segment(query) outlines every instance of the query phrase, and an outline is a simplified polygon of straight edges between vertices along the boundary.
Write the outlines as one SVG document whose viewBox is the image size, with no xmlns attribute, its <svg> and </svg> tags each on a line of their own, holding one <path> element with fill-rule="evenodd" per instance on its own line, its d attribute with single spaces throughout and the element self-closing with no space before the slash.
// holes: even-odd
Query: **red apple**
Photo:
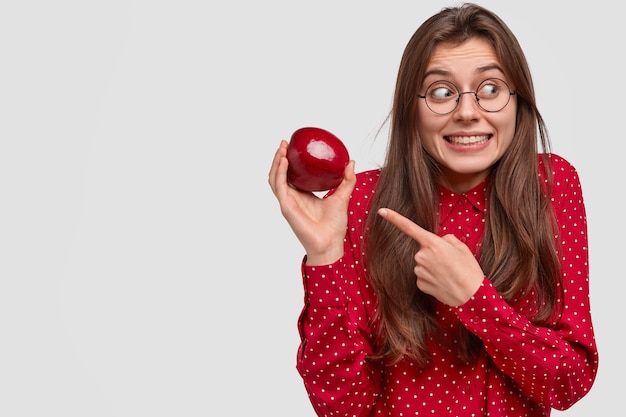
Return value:
<svg viewBox="0 0 626 417">
<path fill-rule="evenodd" d="M 349 161 L 349 154 L 343 142 L 333 134 L 323 129 L 314 127 L 304 127 L 293 132 L 287 150 L 287 157 L 289 164 L 287 175 L 288 182 L 293 186 L 301 190 L 310 192 L 317 191 L 325 191 L 337 187 L 342 181 L 345 168 Z"/>
</svg>

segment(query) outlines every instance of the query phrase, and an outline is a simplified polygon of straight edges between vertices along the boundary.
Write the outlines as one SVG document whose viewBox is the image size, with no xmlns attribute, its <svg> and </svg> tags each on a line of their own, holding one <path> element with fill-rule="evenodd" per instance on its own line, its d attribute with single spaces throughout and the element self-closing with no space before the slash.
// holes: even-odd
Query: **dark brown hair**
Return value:
<svg viewBox="0 0 626 417">
<path fill-rule="evenodd" d="M 558 250 L 554 237 L 556 233 L 548 197 L 551 183 L 551 169 L 546 156 L 543 163 L 548 186 L 543 186 L 539 178 L 538 141 L 545 156 L 550 148 L 546 127 L 536 106 L 533 83 L 525 56 L 515 36 L 498 16 L 482 7 L 472 4 L 464 4 L 458 7 L 446 8 L 428 19 L 419 27 L 407 44 L 400 63 L 390 120 L 390 135 L 386 158 L 381 170 L 380 181 L 370 210 L 365 237 L 367 274 L 378 295 L 377 318 L 378 339 L 374 357 L 394 361 L 407 354 L 424 366 L 430 358 L 427 343 L 428 338 L 438 333 L 433 311 L 434 299 L 417 288 L 414 272 L 414 255 L 419 248 L 418 244 L 376 214 L 378 207 L 389 207 L 401 213 L 428 230 L 436 232 L 438 227 L 436 181 L 439 174 L 437 163 L 425 151 L 417 131 L 418 114 L 416 93 L 420 88 L 433 50 L 441 42 L 459 44 L 470 38 L 482 38 L 492 45 L 509 81 L 517 91 L 516 129 L 512 143 L 492 170 L 488 188 L 488 214 L 479 263 L 486 275 L 505 299 L 513 305 L 523 298 L 534 297 L 534 309 L 526 315 L 534 321 L 547 321 L 555 309 L 559 276 Z M 481 341 L 461 325 L 458 356 L 461 361 L 472 361 L 482 349 Z"/>
</svg>

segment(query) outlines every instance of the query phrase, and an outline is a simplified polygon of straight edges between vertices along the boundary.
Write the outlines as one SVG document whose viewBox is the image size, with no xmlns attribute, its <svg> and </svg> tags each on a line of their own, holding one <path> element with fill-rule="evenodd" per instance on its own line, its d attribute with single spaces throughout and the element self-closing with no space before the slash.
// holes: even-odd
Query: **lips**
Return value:
<svg viewBox="0 0 626 417">
<path fill-rule="evenodd" d="M 444 136 L 445 140 L 452 144 L 457 145 L 472 145 L 481 144 L 487 142 L 491 137 L 491 135 L 473 135 L 469 136 Z"/>
</svg>

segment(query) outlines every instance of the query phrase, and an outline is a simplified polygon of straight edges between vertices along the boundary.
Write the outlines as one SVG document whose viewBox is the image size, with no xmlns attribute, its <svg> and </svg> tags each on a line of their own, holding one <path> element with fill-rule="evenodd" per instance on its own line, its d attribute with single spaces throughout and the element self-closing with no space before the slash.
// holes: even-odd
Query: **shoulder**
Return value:
<svg viewBox="0 0 626 417">
<path fill-rule="evenodd" d="M 538 154 L 539 172 L 540 177 L 545 181 L 547 170 L 550 170 L 553 177 L 554 185 L 557 186 L 561 182 L 566 182 L 572 180 L 578 182 L 578 174 L 576 168 L 567 160 L 563 157 L 553 153 L 548 154 Z M 547 157 L 548 166 L 546 167 L 546 161 L 543 157 Z"/>
<path fill-rule="evenodd" d="M 352 194 L 352 199 L 361 201 L 364 200 L 368 200 L 369 201 L 376 191 L 380 176 L 380 169 L 370 169 L 372 170 L 363 171 L 356 174 L 356 184 Z"/>
<path fill-rule="evenodd" d="M 366 190 L 374 190 L 377 184 L 380 177 L 380 171 L 382 170 L 378 169 L 373 169 L 360 172 L 356 174 L 357 179 L 356 188 L 360 188 Z"/>
<path fill-rule="evenodd" d="M 580 178 L 576 169 L 573 164 L 563 157 L 553 153 L 546 155 L 549 166 L 546 168 L 543 154 L 539 154 L 539 176 L 546 186 L 548 185 L 546 174 L 548 168 L 552 175 L 552 182 L 551 195 L 553 204 L 561 204 L 565 201 L 574 198 L 578 199 L 582 201 L 582 194 Z"/>
<path fill-rule="evenodd" d="M 379 180 L 380 174 L 380 169 L 372 169 L 356 173 L 356 184 L 351 196 L 351 200 L 362 200 L 365 198 L 369 198 L 375 191 Z M 326 197 L 334 193 L 336 189 L 332 189 L 323 197 Z"/>
<path fill-rule="evenodd" d="M 552 169 L 553 174 L 558 175 L 559 172 L 570 171 L 576 171 L 574 165 L 567 160 L 563 157 L 559 155 L 554 153 L 543 154 L 539 153 L 538 156 L 539 165 L 541 171 L 545 170 L 544 163 L 544 157 L 546 157 Z"/>
<path fill-rule="evenodd" d="M 380 175 L 380 169 L 370 169 L 372 170 L 363 171 L 356 174 L 356 184 L 351 196 L 350 203 L 350 211 L 358 215 L 366 215 L 376 190 Z"/>
</svg>

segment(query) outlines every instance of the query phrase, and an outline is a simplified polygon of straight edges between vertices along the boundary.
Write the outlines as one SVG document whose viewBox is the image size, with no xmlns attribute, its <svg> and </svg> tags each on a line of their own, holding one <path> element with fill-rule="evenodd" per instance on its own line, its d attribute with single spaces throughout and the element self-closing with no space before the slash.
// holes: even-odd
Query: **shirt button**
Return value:
<svg viewBox="0 0 626 417">
<path fill-rule="evenodd" d="M 476 316 L 474 317 L 472 317 L 470 321 L 474 324 L 479 324 L 481 321 L 480 317 Z"/>
</svg>

